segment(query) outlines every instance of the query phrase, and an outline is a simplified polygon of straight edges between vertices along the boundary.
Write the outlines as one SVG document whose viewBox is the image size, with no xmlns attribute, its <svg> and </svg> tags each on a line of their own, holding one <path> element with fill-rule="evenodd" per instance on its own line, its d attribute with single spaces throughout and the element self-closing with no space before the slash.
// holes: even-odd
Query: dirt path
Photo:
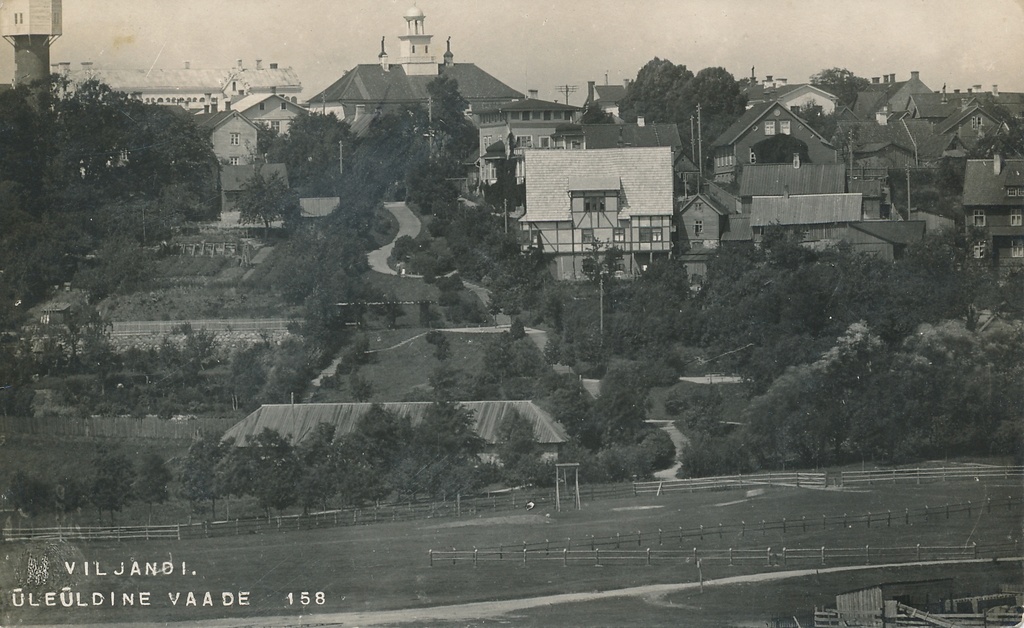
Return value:
<svg viewBox="0 0 1024 628">
<path fill-rule="evenodd" d="M 223 628 L 241 628 L 255 625 L 273 627 L 310 626 L 390 626 L 413 622 L 443 621 L 447 623 L 498 618 L 509 613 L 547 606 L 628 597 L 653 597 L 702 588 L 699 582 L 647 585 L 606 591 L 550 595 L 519 599 L 482 602 L 412 609 L 380 611 L 328 613 L 298 617 L 266 617 L 239 619 L 207 620 L 200 622 L 175 622 L 176 626 L 213 626 Z M 704 588 L 778 581 L 823 574 L 905 567 L 955 564 L 990 563 L 994 559 L 928 561 L 781 571 L 752 574 L 703 581 Z M 1001 562 L 1021 562 L 1020 558 L 997 559 Z M 142 626 L 166 626 L 166 624 L 143 624 Z M 105 624 L 102 628 L 110 628 L 113 624 Z"/>
<path fill-rule="evenodd" d="M 668 469 L 659 471 L 654 474 L 657 479 L 668 480 L 676 479 L 676 473 L 681 466 L 681 462 L 677 458 L 684 447 L 689 441 L 678 429 L 672 421 L 649 420 L 648 423 L 655 424 L 668 433 L 676 449 L 677 460 L 673 466 Z"/>
<path fill-rule="evenodd" d="M 372 270 L 383 274 L 398 275 L 396 271 L 388 266 L 387 262 L 394 247 L 395 240 L 403 236 L 408 236 L 414 238 L 420 233 L 421 223 L 417 216 L 402 202 L 385 203 L 385 208 L 398 220 L 399 230 L 393 241 L 378 249 L 367 254 L 367 260 Z"/>
</svg>

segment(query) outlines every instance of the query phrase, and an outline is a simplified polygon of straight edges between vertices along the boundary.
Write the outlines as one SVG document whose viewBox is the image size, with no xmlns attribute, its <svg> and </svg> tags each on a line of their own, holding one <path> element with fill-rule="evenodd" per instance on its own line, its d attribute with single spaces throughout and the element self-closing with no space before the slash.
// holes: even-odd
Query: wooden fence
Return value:
<svg viewBox="0 0 1024 628">
<path fill-rule="evenodd" d="M 931 468 L 924 468 L 860 471 L 846 471 L 839 473 L 838 482 L 839 486 L 863 484 L 903 483 L 913 483 L 983 479 L 1024 479 L 1024 466 L 964 465 L 966 466 L 946 466 Z"/>
<path fill-rule="evenodd" d="M 540 561 L 558 561 L 564 565 L 614 565 L 670 563 L 682 563 L 696 566 L 709 564 L 730 565 L 760 565 L 768 567 L 803 567 L 827 565 L 860 565 L 1017 557 L 1020 551 L 1017 542 L 981 546 L 974 544 L 962 546 L 894 546 L 833 547 L 823 546 L 810 548 L 784 547 L 708 549 L 698 548 L 675 550 L 652 547 L 642 549 L 562 548 L 525 548 L 454 550 L 428 550 L 428 559 L 430 566 L 465 563 L 496 562 L 527 564 Z"/>
<path fill-rule="evenodd" d="M 116 321 L 112 323 L 111 336 L 119 336 L 165 334 L 171 333 L 186 326 L 190 326 L 193 330 L 205 330 L 211 332 L 249 332 L 272 331 L 287 331 L 289 324 L 293 322 L 289 319 L 274 318 L 270 319 L 208 319 L 186 320 L 156 321 Z"/>
<path fill-rule="evenodd" d="M 3 530 L 3 541 L 70 540 L 86 541 L 93 540 L 132 540 L 181 539 L 182 525 L 162 525 L 156 526 L 83 527 L 75 526 L 44 528 L 19 528 Z"/>
<path fill-rule="evenodd" d="M 237 419 L 212 418 L 203 418 L 186 421 L 173 421 L 156 418 L 108 417 L 65 418 L 61 417 L 0 417 L 0 434 L 17 434 L 58 437 L 138 438 L 143 439 L 180 440 L 192 440 L 202 433 L 222 433 L 237 422 Z"/>
<path fill-rule="evenodd" d="M 935 613 L 924 613 L 903 604 L 898 604 L 898 612 L 895 618 L 888 618 L 885 625 L 897 628 L 933 628 L 937 626 L 954 626 L 958 628 L 989 628 L 997 626 L 1018 626 L 1021 619 L 1020 613 L 1001 611 L 995 611 L 984 613 Z M 845 628 L 851 625 L 848 619 L 835 609 L 822 609 L 816 608 L 814 614 L 814 628 Z M 874 625 L 882 626 L 881 609 L 874 618 L 878 620 Z"/>
<path fill-rule="evenodd" d="M 651 494 L 660 495 L 664 493 L 681 491 L 690 492 L 710 490 L 725 490 L 772 486 L 793 486 L 822 487 L 826 486 L 826 474 L 822 472 L 783 472 L 775 473 L 723 476 L 642 482 L 633 483 L 634 495 Z"/>
</svg>

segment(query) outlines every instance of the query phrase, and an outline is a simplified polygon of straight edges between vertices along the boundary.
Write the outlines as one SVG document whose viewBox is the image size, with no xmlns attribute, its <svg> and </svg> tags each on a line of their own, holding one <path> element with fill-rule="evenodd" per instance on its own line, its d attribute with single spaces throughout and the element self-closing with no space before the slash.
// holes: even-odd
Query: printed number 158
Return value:
<svg viewBox="0 0 1024 628">
<path fill-rule="evenodd" d="M 303 606 L 308 606 L 314 603 L 317 605 L 325 605 L 325 596 L 324 592 L 318 592 L 312 593 L 304 591 L 296 595 L 295 593 L 289 592 L 287 595 L 288 604 L 293 605 L 297 602 Z"/>
</svg>

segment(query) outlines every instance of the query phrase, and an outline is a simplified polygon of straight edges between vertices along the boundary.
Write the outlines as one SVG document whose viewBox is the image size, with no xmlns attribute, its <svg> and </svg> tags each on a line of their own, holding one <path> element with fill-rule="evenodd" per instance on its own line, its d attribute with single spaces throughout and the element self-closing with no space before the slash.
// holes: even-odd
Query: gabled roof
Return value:
<svg viewBox="0 0 1024 628">
<path fill-rule="evenodd" d="M 360 419 L 369 411 L 373 404 L 367 403 L 313 403 L 309 404 L 284 404 L 264 405 L 224 433 L 224 439 L 235 437 L 235 445 L 243 446 L 266 428 L 274 429 L 283 436 L 290 437 L 293 444 L 300 443 L 312 434 L 319 423 L 326 423 L 336 426 L 335 437 L 343 436 L 354 431 Z M 475 432 L 487 442 L 493 444 L 499 441 L 499 429 L 506 417 L 516 411 L 533 425 L 535 437 L 540 444 L 556 444 L 566 442 L 568 437 L 563 427 L 548 413 L 530 401 L 503 401 L 460 401 L 461 406 L 473 414 Z M 413 425 L 418 424 L 432 404 L 428 402 L 409 402 L 405 403 L 381 403 L 384 409 L 410 418 Z"/>
<path fill-rule="evenodd" d="M 258 126 L 239 112 L 235 110 L 229 111 L 221 111 L 213 113 L 205 113 L 195 114 L 195 120 L 198 127 L 213 130 L 221 126 L 228 121 L 236 118 L 241 120 L 258 130 Z"/>
<path fill-rule="evenodd" d="M 307 109 L 293 102 L 290 99 L 278 94 L 262 93 L 256 94 L 251 94 L 237 101 L 232 102 L 231 106 L 233 110 L 244 112 L 257 105 L 262 102 L 273 100 L 286 103 L 288 105 L 303 110 Z"/>
<path fill-rule="evenodd" d="M 645 147 L 668 146 L 675 148 L 681 147 L 682 143 L 677 126 L 673 124 L 648 124 L 641 126 L 634 124 L 586 124 L 581 127 L 586 140 L 586 149 L 597 149 L 627 147 Z"/>
<path fill-rule="evenodd" d="M 728 208 L 722 206 L 712 197 L 704 193 L 699 193 L 685 199 L 679 211 L 680 214 L 687 212 L 699 199 L 701 201 L 715 212 L 722 216 L 727 216 L 730 212 Z"/>
<path fill-rule="evenodd" d="M 926 93 L 928 94 L 914 94 L 909 98 L 912 102 L 911 107 L 915 109 L 917 113 L 916 117 L 923 119 L 945 119 L 960 109 L 964 95 L 960 94 Z"/>
<path fill-rule="evenodd" d="M 881 220 L 877 221 L 865 221 L 850 223 L 851 227 L 864 233 L 893 244 L 911 244 L 919 242 L 923 239 L 926 229 L 926 221 L 896 221 Z"/>
<path fill-rule="evenodd" d="M 926 120 L 905 118 L 892 121 L 885 125 L 880 125 L 873 121 L 843 121 L 839 123 L 840 132 L 853 132 L 855 136 L 854 153 L 870 153 L 879 151 L 890 145 L 896 146 L 912 155 L 916 153 L 921 160 L 930 161 L 941 158 L 953 138 L 946 134 L 940 134 L 932 123 Z"/>
<path fill-rule="evenodd" d="M 846 191 L 845 164 L 805 164 L 797 168 L 790 164 L 761 164 L 743 166 L 739 193 L 740 197 L 763 196 L 781 196 L 787 193 L 791 195 L 824 194 L 840 194 Z"/>
<path fill-rule="evenodd" d="M 618 178 L 621 182 L 619 218 L 629 218 L 633 216 L 672 215 L 674 210 L 673 193 L 673 154 L 669 147 L 589 150 L 524 150 L 524 168 L 526 187 L 526 213 L 522 220 L 527 221 L 570 220 L 571 208 L 568 193 L 570 181 L 577 177 Z"/>
<path fill-rule="evenodd" d="M 819 87 L 809 83 L 795 83 L 783 85 L 776 87 L 767 87 L 759 83 L 754 85 L 749 85 L 745 88 L 745 92 L 748 96 L 748 102 L 752 102 L 757 103 L 763 101 L 782 101 L 794 96 L 797 91 L 809 92 L 813 92 L 820 95 L 826 100 L 837 102 L 836 96 Z"/>
<path fill-rule="evenodd" d="M 261 68 L 245 68 L 241 70 L 235 69 L 227 71 L 227 80 L 236 80 L 242 83 L 249 91 L 256 90 L 267 90 L 275 87 L 291 92 L 300 92 L 302 87 L 296 72 L 290 67 L 285 68 L 275 67 L 263 67 Z"/>
<path fill-rule="evenodd" d="M 223 192 L 240 191 L 246 183 L 252 178 L 257 169 L 265 177 L 271 177 L 276 175 L 282 179 L 284 183 L 288 186 L 288 177 L 286 164 L 281 163 L 270 163 L 255 165 L 226 165 L 221 167 L 221 187 Z"/>
<path fill-rule="evenodd" d="M 594 102 L 600 105 L 612 105 L 616 104 L 624 98 L 627 92 L 625 85 L 594 85 Z"/>
<path fill-rule="evenodd" d="M 750 224 L 754 227 L 761 227 L 773 224 L 788 225 L 805 225 L 847 223 L 861 220 L 862 194 L 856 194 L 821 194 L 794 196 L 756 196 L 752 199 L 750 212 L 751 220 Z"/>
<path fill-rule="evenodd" d="M 935 133 L 944 134 L 953 131 L 968 118 L 976 114 L 983 114 L 989 118 L 998 121 L 998 117 L 978 104 L 974 104 L 961 111 L 956 112 L 937 125 L 935 129 Z"/>
<path fill-rule="evenodd" d="M 387 72 L 378 64 L 360 64 L 347 72 L 337 81 L 308 100 L 311 107 L 322 102 L 349 102 L 375 105 L 383 103 L 411 103 L 426 102 L 428 97 L 427 86 L 436 76 L 407 76 L 402 65 L 391 65 Z M 438 72 L 457 81 L 460 94 L 471 103 L 475 101 L 509 100 L 522 99 L 524 95 L 508 86 L 471 63 L 457 63 L 450 66 L 441 65 Z"/>
<path fill-rule="evenodd" d="M 992 205 L 1007 206 L 1011 205 L 1018 206 L 1024 205 L 1024 197 L 1018 196 L 1013 197 L 1007 196 L 1006 186 L 1024 186 L 1024 159 L 1003 159 L 999 175 L 995 174 L 994 162 L 991 158 L 986 160 L 968 160 L 966 165 L 964 182 L 963 201 L 964 206 Z"/>
<path fill-rule="evenodd" d="M 804 126 L 824 144 L 831 145 L 829 141 L 812 128 L 804 121 L 778 102 L 766 102 L 755 106 L 748 110 L 712 143 L 714 147 L 731 145 L 744 135 L 754 125 L 771 112 L 776 109 L 781 111 L 780 116 L 786 116 Z"/>
</svg>

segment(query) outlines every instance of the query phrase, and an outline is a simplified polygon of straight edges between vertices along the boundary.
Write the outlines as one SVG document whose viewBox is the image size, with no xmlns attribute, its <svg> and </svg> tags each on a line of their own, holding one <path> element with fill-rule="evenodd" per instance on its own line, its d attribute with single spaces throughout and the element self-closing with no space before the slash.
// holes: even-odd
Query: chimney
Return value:
<svg viewBox="0 0 1024 628">
<path fill-rule="evenodd" d="M 538 99 L 539 93 L 539 91 L 535 89 L 532 89 L 528 90 L 528 98 L 533 99 Z"/>
<path fill-rule="evenodd" d="M 262 70 L 262 59 L 256 59 L 255 61 L 257 70 Z"/>
<path fill-rule="evenodd" d="M 895 83 L 896 81 L 896 74 L 894 73 L 890 75 L 890 83 Z"/>
<path fill-rule="evenodd" d="M 957 88 L 953 90 L 954 95 L 955 94 L 959 94 L 961 89 Z"/>
<path fill-rule="evenodd" d="M 967 87 L 967 93 L 969 94 L 973 93 L 973 88 L 969 87 L 968 89 Z"/>
<path fill-rule="evenodd" d="M 887 105 L 880 110 L 876 113 L 876 120 L 877 124 L 883 126 L 887 125 L 888 116 L 889 112 Z"/>
<path fill-rule="evenodd" d="M 359 120 L 365 113 L 365 104 L 357 104 L 355 108 L 355 115 L 354 120 Z"/>
<path fill-rule="evenodd" d="M 919 77 L 920 72 L 918 71 L 911 71 L 911 80 L 917 81 L 920 80 Z"/>
<path fill-rule="evenodd" d="M 780 86 L 783 86 L 787 84 L 788 80 L 787 78 L 783 78 L 779 77 L 781 78 L 776 79 Z"/>
<path fill-rule="evenodd" d="M 454 64 L 453 60 L 454 56 L 451 50 L 450 41 L 451 37 L 449 36 L 446 41 L 446 51 L 443 56 L 443 63 L 445 67 L 452 67 Z"/>
<path fill-rule="evenodd" d="M 992 90 L 991 92 L 992 96 L 998 98 L 999 96 L 998 87 L 997 83 L 992 85 Z"/>
<path fill-rule="evenodd" d="M 974 87 L 974 91 L 978 93 L 981 93 L 982 89 L 982 85 L 978 84 L 973 86 Z"/>
<path fill-rule="evenodd" d="M 999 176 L 1001 174 L 1002 162 L 1002 158 L 1000 154 L 996 153 L 993 157 L 993 171 L 995 176 Z"/>
<path fill-rule="evenodd" d="M 588 81 L 588 95 L 587 102 L 594 102 L 595 81 Z"/>
<path fill-rule="evenodd" d="M 210 107 L 210 113 L 216 113 L 219 111 L 218 104 L 218 100 L 216 97 L 212 97 L 209 99 Z"/>
<path fill-rule="evenodd" d="M 628 89 L 629 88 L 632 81 L 631 80 L 631 79 L 626 78 L 628 79 L 623 79 L 623 84 L 624 88 Z"/>
<path fill-rule="evenodd" d="M 872 77 L 871 82 L 872 80 L 872 84 L 876 84 L 880 83 L 880 77 Z"/>
<path fill-rule="evenodd" d="M 86 62 L 81 62 L 82 69 L 87 71 L 92 69 L 93 63 L 94 62 L 88 61 L 84 61 Z"/>
<path fill-rule="evenodd" d="M 237 59 L 237 69 L 241 70 L 244 69 L 243 62 L 243 60 L 241 59 Z"/>
<path fill-rule="evenodd" d="M 278 63 L 270 63 L 269 65 L 269 69 L 273 70 L 277 70 L 278 68 Z"/>
<path fill-rule="evenodd" d="M 387 54 L 385 50 L 385 39 L 386 38 L 382 37 L 381 42 L 381 50 L 378 56 L 379 63 L 384 71 L 388 72 L 390 67 Z"/>
<path fill-rule="evenodd" d="M 795 169 L 799 169 L 801 165 L 800 154 L 798 153 L 794 153 L 793 156 L 793 168 Z"/>
<path fill-rule="evenodd" d="M 787 199 L 790 197 L 790 193 L 788 184 L 784 184 L 783 189 L 783 197 Z"/>
<path fill-rule="evenodd" d="M 637 116 L 637 126 L 640 127 L 645 127 L 645 117 L 643 116 Z"/>
<path fill-rule="evenodd" d="M 189 70 L 190 68 L 190 61 L 186 60 L 185 62 L 184 60 L 184 69 Z"/>
</svg>

